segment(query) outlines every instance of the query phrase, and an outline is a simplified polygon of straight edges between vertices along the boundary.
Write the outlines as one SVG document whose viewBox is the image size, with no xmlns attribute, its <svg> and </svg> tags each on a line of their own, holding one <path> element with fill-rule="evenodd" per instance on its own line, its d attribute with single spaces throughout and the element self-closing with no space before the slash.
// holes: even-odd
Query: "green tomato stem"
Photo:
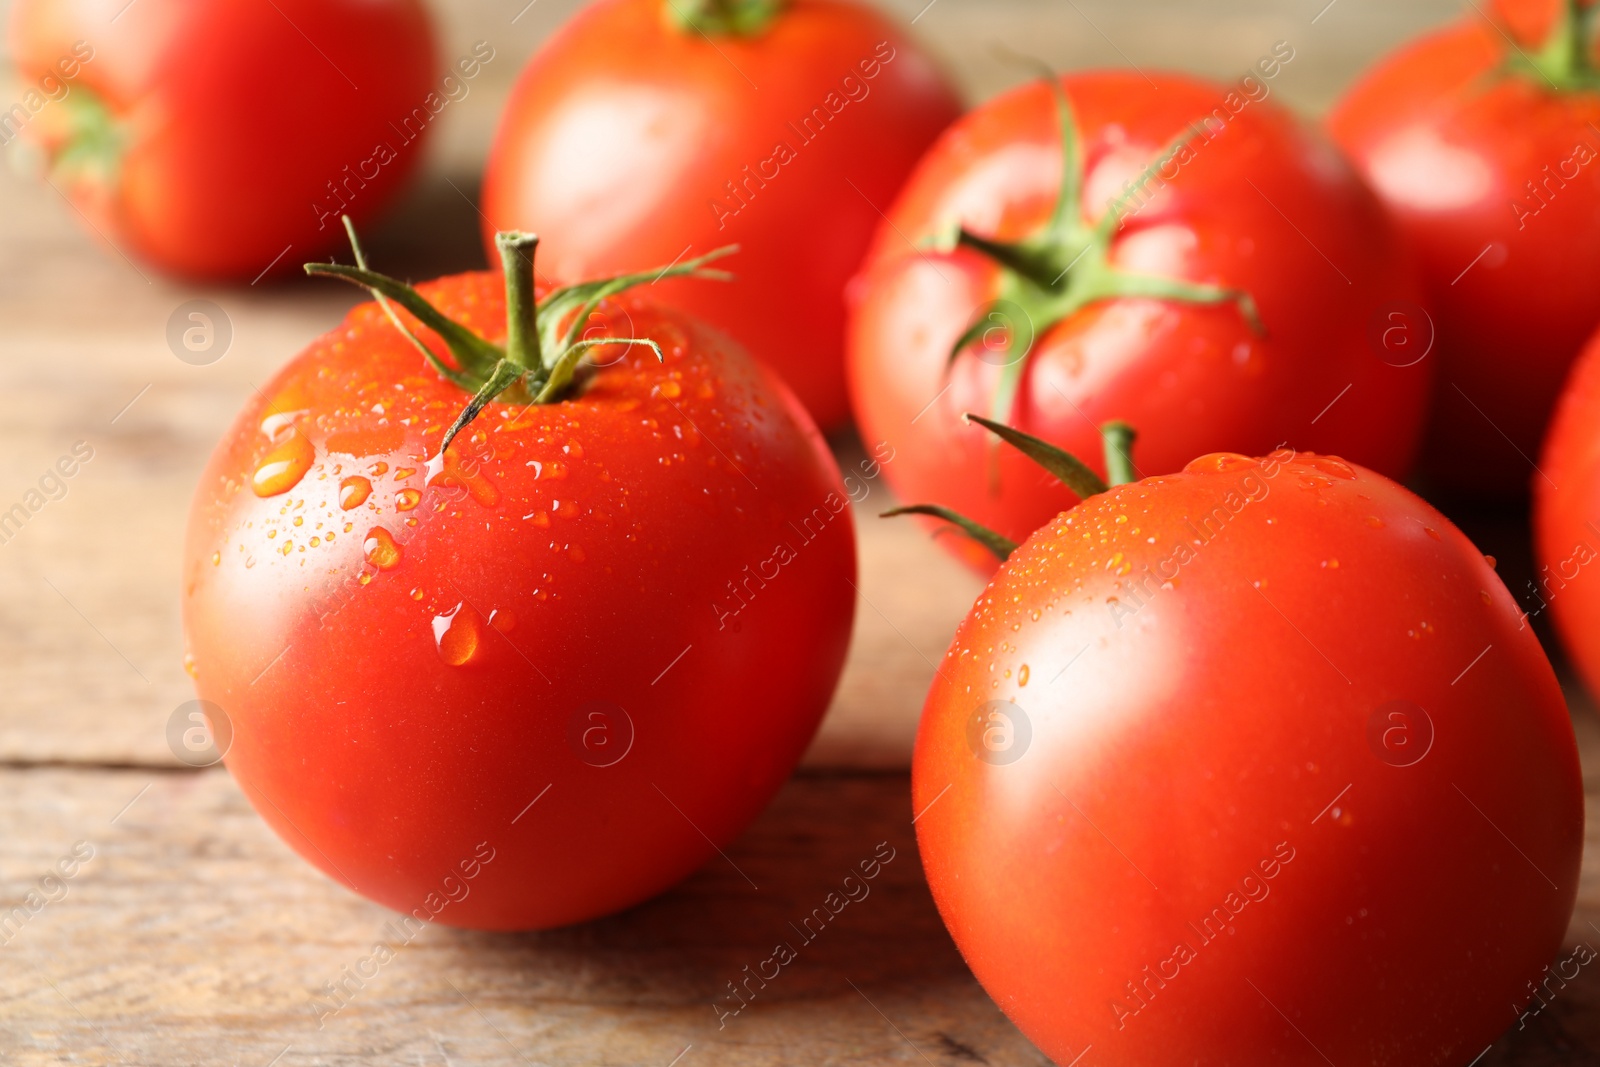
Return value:
<svg viewBox="0 0 1600 1067">
<path fill-rule="evenodd" d="M 1131 450 L 1137 436 L 1136 432 L 1127 422 L 1113 421 L 1102 425 L 1101 430 L 1109 485 L 1114 487 L 1138 481 L 1139 477 L 1131 458 Z"/>
<path fill-rule="evenodd" d="M 707 263 L 738 251 L 736 246 L 727 246 L 698 257 L 656 269 L 558 288 L 536 301 L 534 257 L 539 238 L 519 231 L 495 235 L 505 278 L 507 314 L 506 345 L 496 345 L 443 314 L 411 285 L 369 270 L 349 217 L 343 219 L 358 266 L 316 263 L 305 264 L 307 274 L 335 277 L 369 290 L 398 329 L 440 375 L 472 396 L 443 437 L 438 453 L 441 457 L 457 435 L 491 403 L 502 396 L 539 404 L 558 403 L 570 397 L 582 356 L 592 348 L 613 344 L 649 347 L 664 362 L 661 346 L 649 338 L 584 338 L 589 316 L 604 300 L 630 289 L 670 277 L 694 277 L 717 280 L 732 280 L 726 272 L 706 269 Z M 445 364 L 399 317 L 390 302 L 405 309 L 444 341 L 456 365 Z"/>
<path fill-rule="evenodd" d="M 682 30 L 711 35 L 755 36 L 765 32 L 784 7 L 787 0 L 665 0 L 669 16 Z"/>
</svg>

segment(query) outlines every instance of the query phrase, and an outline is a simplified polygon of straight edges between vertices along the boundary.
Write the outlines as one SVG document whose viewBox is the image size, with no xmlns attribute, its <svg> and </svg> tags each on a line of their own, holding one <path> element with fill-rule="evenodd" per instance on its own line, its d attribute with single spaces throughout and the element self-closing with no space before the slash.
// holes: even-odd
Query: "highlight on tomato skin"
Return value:
<svg viewBox="0 0 1600 1067">
<path fill-rule="evenodd" d="M 421 149 L 455 86 L 469 85 L 495 53 L 486 42 L 443 70 L 424 0 L 277 0 L 262 4 L 212 0 L 17 0 L 10 13 L 9 42 L 21 79 L 41 89 L 24 123 L 12 112 L 6 135 L 26 143 L 43 173 L 84 214 L 91 237 L 107 240 L 116 254 L 186 279 L 249 282 L 294 272 L 300 262 L 332 252 L 342 244 L 341 213 L 363 222 L 378 217 L 392 202 L 421 160 Z"/>
<path fill-rule="evenodd" d="M 1335 458 L 1283 451 L 1257 459 L 1225 453 L 1095 495 L 1042 526 L 1004 561 L 945 654 L 924 709 L 913 762 L 913 812 L 927 878 L 942 916 L 975 975 L 1008 1016 L 1055 1062 L 1147 1067 L 1196 1063 L 1467 1063 L 1517 1020 L 1561 946 L 1576 897 L 1584 833 L 1583 789 L 1573 730 L 1555 673 L 1491 563 L 1434 508 L 1384 476 Z"/>
<path fill-rule="evenodd" d="M 593 287 L 534 293 L 531 236 L 512 233 L 501 245 L 508 273 L 448 277 L 411 289 L 358 267 L 315 266 L 385 293 L 390 307 L 365 302 L 262 386 L 214 452 L 194 498 L 185 546 L 183 609 L 189 660 L 200 698 L 225 711 L 233 731 L 225 762 L 252 805 L 290 846 L 345 887 L 422 920 L 481 929 L 549 928 L 612 913 L 667 889 L 730 843 L 788 778 L 826 709 L 842 666 L 854 616 L 855 546 L 847 496 L 822 437 L 786 388 L 722 335 L 631 294 L 608 297 Z M 479 398 L 449 377 L 489 376 Z"/>
<path fill-rule="evenodd" d="M 783 377 L 822 428 L 832 429 L 850 420 L 844 373 L 845 288 L 885 210 L 924 151 L 962 109 L 954 85 L 903 23 L 858 0 L 595 0 L 564 24 L 528 62 L 505 108 L 491 149 L 481 199 L 486 245 L 496 229 L 536 229 L 546 241 L 547 269 L 556 278 L 589 277 L 632 270 L 736 241 L 743 248 L 735 284 L 709 288 L 665 280 L 651 295 L 727 333 Z M 719 11 L 746 21 L 730 28 Z"/>
<path fill-rule="evenodd" d="M 1522 594 L 1530 621 L 1549 610 L 1561 644 L 1592 695 L 1600 695 L 1600 569 L 1593 565 L 1600 560 L 1600 337 L 1596 335 L 1577 359 L 1550 426 L 1534 482 L 1533 530 L 1539 570 Z"/>
<path fill-rule="evenodd" d="M 1378 191 L 1416 253 L 1437 328 L 1436 358 L 1440 368 L 1420 466 L 1434 490 L 1468 500 L 1508 502 L 1525 499 L 1536 476 L 1533 466 L 1568 368 L 1600 320 L 1600 292 L 1578 281 L 1600 272 L 1600 88 L 1600 56 L 1593 47 L 1595 8 L 1567 0 L 1503 0 L 1402 45 L 1373 65 L 1337 102 L 1327 120 L 1328 129 Z"/>
<path fill-rule="evenodd" d="M 1221 449 L 1262 454 L 1284 443 L 1344 455 L 1399 478 L 1417 452 L 1436 360 L 1385 347 L 1386 330 L 1403 323 L 1426 354 L 1430 320 L 1402 237 L 1364 180 L 1326 138 L 1279 106 L 1267 81 L 1255 93 L 1162 72 L 1090 71 L 1029 83 L 977 107 L 948 130 L 908 179 L 853 286 L 848 365 L 855 413 L 866 437 L 889 440 L 908 459 L 888 473 L 898 497 L 952 508 L 1017 541 L 1077 499 L 960 418 L 975 411 L 1038 436 L 1099 466 L 1098 425 L 1116 417 L 1141 427 L 1138 468 L 1147 474 L 1174 473 L 1194 456 Z M 1280 75 L 1296 61 L 1294 47 L 1282 41 L 1264 61 Z"/>
</svg>

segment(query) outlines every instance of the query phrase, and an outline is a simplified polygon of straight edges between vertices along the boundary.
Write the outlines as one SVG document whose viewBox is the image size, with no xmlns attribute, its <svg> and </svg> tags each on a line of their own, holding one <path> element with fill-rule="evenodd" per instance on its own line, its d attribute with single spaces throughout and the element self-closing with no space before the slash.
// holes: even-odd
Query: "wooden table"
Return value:
<svg viewBox="0 0 1600 1067">
<path fill-rule="evenodd" d="M 205 456 L 254 383 L 340 317 L 353 295 L 328 283 L 205 292 L 167 281 L 96 247 L 54 192 L 7 172 L 0 179 L 0 504 L 7 506 L 78 440 L 93 445 L 94 460 L 0 552 L 0 900 L 17 902 L 79 841 L 94 851 L 60 897 L 0 938 L 0 1064 L 386 1064 L 1045 1063 L 974 983 L 937 918 L 916 861 L 904 766 L 931 667 L 980 586 L 911 526 L 876 523 L 877 497 L 859 509 L 863 575 L 857 637 L 839 695 L 801 773 L 729 854 L 760 890 L 719 860 L 662 898 L 618 917 L 554 933 L 502 937 L 428 927 L 338 1005 L 320 991 L 361 966 L 393 916 L 328 881 L 290 853 L 250 810 L 224 770 L 188 770 L 166 748 L 166 719 L 191 693 L 182 668 L 176 593 L 182 516 Z M 1393 4 L 1372 0 L 1145 0 L 893 0 L 978 100 L 1027 76 L 989 46 L 1006 42 L 1062 67 L 1135 63 L 1234 78 L 1279 39 L 1295 44 L 1297 58 L 1276 86 L 1282 100 L 1315 112 L 1369 59 L 1454 8 L 1447 0 Z M 498 54 L 468 98 L 442 119 L 428 173 L 372 245 L 373 258 L 395 272 L 421 276 L 479 265 L 472 194 L 495 115 L 523 56 L 577 5 L 571 0 L 470 0 L 439 12 L 451 55 L 489 39 Z M 749 1008 L 720 1029 L 713 1003 L 732 979 L 829 891 L 833 873 L 868 855 L 881 840 L 898 850 L 870 897 L 847 912 Z M 1481 1064 L 1600 1064 L 1600 979 L 1588 973 L 1526 1032 L 1503 1039 Z M 195 296 L 217 301 L 233 322 L 234 344 L 221 362 L 197 368 L 174 359 L 163 338 L 172 309 Z M 1600 874 L 1590 861 L 1572 936 L 1600 938 Z M 1514 570 L 1525 549 L 1515 523 L 1489 521 L 1479 532 Z M 1588 767 L 1600 769 L 1600 722 L 1586 703 L 1575 713 Z"/>
</svg>

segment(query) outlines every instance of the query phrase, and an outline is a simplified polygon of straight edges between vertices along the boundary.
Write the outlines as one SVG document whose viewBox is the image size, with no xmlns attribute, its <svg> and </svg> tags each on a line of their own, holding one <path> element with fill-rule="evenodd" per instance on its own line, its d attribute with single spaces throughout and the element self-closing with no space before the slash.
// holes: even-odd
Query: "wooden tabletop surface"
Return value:
<svg viewBox="0 0 1600 1067">
<path fill-rule="evenodd" d="M 857 513 L 863 556 L 857 637 L 837 699 L 802 771 L 755 826 L 720 859 L 662 898 L 617 917 L 558 932 L 505 937 L 429 927 L 404 940 L 387 912 L 336 886 L 289 852 L 251 811 L 224 769 L 189 770 L 166 747 L 166 720 L 192 693 L 183 671 L 177 602 L 181 526 L 190 494 L 211 447 L 254 385 L 343 314 L 354 298 L 344 287 L 296 281 L 267 289 L 200 289 L 164 279 L 101 247 L 54 192 L 6 169 L 0 173 L 0 502 L 7 507 L 78 441 L 90 443 L 94 459 L 0 551 L 0 912 L 21 901 L 59 861 L 77 851 L 76 875 L 18 927 L 0 931 L 0 1064 L 298 1065 L 305 1064 L 1042 1064 L 1047 1061 L 1005 1020 L 968 973 L 934 912 L 915 853 L 905 764 L 931 668 L 981 585 L 913 527 L 872 520 L 884 500 L 870 497 Z M 1288 104 L 1314 115 L 1372 57 L 1457 9 L 1454 0 L 933 0 L 892 0 L 978 101 L 1026 76 L 998 45 L 1068 68 L 1134 64 L 1236 78 L 1279 39 L 1293 43 L 1297 57 L 1275 88 Z M 497 110 L 523 58 L 578 5 L 572 0 L 439 0 L 446 50 L 455 55 L 486 39 L 498 54 L 468 98 L 442 118 L 427 171 L 372 243 L 372 256 L 398 273 L 421 277 L 481 265 L 472 197 Z M 879 883 L 737 1017 L 718 1018 L 724 988 L 830 890 L 835 873 L 870 855 L 884 841 L 896 852 Z M 1600 978 L 1585 974 L 1534 1025 L 1499 1042 L 1481 1064 L 1600 1064 Z M 226 358 L 202 368 L 178 361 L 164 342 L 167 318 L 178 305 L 197 296 L 220 304 L 235 331 Z M 1600 939 L 1600 875 L 1591 849 L 1571 937 Z M 1515 570 L 1527 552 L 1515 521 L 1489 516 L 1475 532 Z M 1600 768 L 1600 718 L 1572 691 L 1593 798 Z M 370 960 L 379 941 L 393 950 L 375 972 Z"/>
</svg>

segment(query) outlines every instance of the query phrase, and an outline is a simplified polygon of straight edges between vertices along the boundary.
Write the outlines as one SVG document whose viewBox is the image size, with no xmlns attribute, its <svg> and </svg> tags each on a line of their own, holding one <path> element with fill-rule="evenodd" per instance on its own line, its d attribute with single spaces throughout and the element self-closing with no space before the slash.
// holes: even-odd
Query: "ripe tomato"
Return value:
<svg viewBox="0 0 1600 1067">
<path fill-rule="evenodd" d="M 1600 559 L 1600 338 L 1597 334 L 1579 358 L 1555 414 L 1534 482 L 1536 550 L 1542 567 L 1530 592 L 1531 616 L 1550 608 L 1560 638 L 1592 693 L 1600 694 L 1600 580 L 1591 565 Z"/>
<path fill-rule="evenodd" d="M 553 278 L 578 278 L 630 271 L 734 242 L 741 246 L 738 283 L 729 288 L 663 282 L 652 295 L 728 333 L 783 376 L 818 422 L 827 428 L 849 417 L 843 375 L 844 289 L 881 217 L 922 152 L 959 112 L 958 99 L 938 69 L 898 26 L 854 0 L 699 0 L 597 0 L 576 16 L 530 60 L 504 112 L 488 165 L 482 199 L 486 239 L 497 229 L 528 228 L 541 234 Z"/>
<path fill-rule="evenodd" d="M 270 268 L 280 274 L 334 249 L 343 239 L 338 216 L 373 217 L 390 201 L 420 158 L 418 144 L 436 115 L 494 53 L 479 50 L 439 81 L 431 26 L 421 0 L 279 0 L 260 4 L 209 0 L 16 0 L 10 38 L 21 76 L 39 88 L 0 120 L 0 141 L 20 133 L 45 152 L 48 180 L 71 199 L 89 226 L 123 253 L 175 274 L 202 279 L 253 281 Z"/>
<path fill-rule="evenodd" d="M 815 428 L 782 384 L 724 340 L 688 319 L 636 300 L 589 302 L 619 291 L 622 283 L 548 296 L 530 322 L 531 257 L 511 273 L 512 312 L 496 275 L 466 274 L 420 286 L 420 298 L 378 275 L 358 275 L 447 333 L 455 361 L 430 370 L 376 304 L 366 304 L 293 360 L 245 409 L 210 461 L 193 504 L 185 556 L 184 620 L 198 690 L 233 726 L 227 765 L 261 815 L 305 858 L 347 886 L 388 906 L 453 925 L 503 929 L 559 926 L 613 911 L 651 896 L 689 873 L 746 826 L 792 771 L 826 707 L 842 665 L 854 613 L 854 536 L 839 473 Z M 645 347 L 598 343 L 597 338 L 653 338 L 665 361 Z M 481 403 L 486 405 L 442 454 L 440 441 Z"/>
<path fill-rule="evenodd" d="M 1098 424 L 1120 418 L 1147 430 L 1134 459 L 1145 474 L 1172 472 L 1197 454 L 1224 448 L 1260 453 L 1286 442 L 1338 452 L 1396 475 L 1410 463 L 1428 390 L 1429 362 L 1409 354 L 1424 344 L 1425 319 L 1400 241 L 1370 192 L 1330 145 L 1269 101 L 1176 75 L 1103 72 L 1067 76 L 1055 86 L 1035 83 L 1002 96 L 964 117 L 929 151 L 879 232 L 857 287 L 850 339 L 851 391 L 864 436 L 890 441 L 904 458 L 889 475 L 900 497 L 948 505 L 1018 541 L 1076 499 L 1016 454 L 995 451 L 985 432 L 961 424 L 962 412 L 979 411 L 1080 455 L 1098 452 Z M 963 226 L 957 247 L 927 245 Z"/>
<path fill-rule="evenodd" d="M 1502 30 L 1477 17 L 1470 17 L 1403 47 L 1372 70 L 1335 108 L 1328 125 L 1384 197 L 1418 254 L 1438 331 L 1439 374 L 1434 412 L 1424 448 L 1425 470 L 1443 488 L 1463 494 L 1501 496 L 1525 494 L 1548 418 L 1572 360 L 1600 319 L 1600 289 L 1574 281 L 1600 273 L 1600 111 L 1600 82 L 1584 49 L 1510 49 Z M 1525 32 L 1551 26 L 1554 5 L 1519 3 L 1502 7 Z M 1579 19 L 1563 4 L 1564 18 Z"/>
<path fill-rule="evenodd" d="M 1055 518 L 1012 554 L 955 635 L 928 697 L 915 747 L 913 786 L 919 846 L 938 908 L 979 980 L 1026 1035 L 1059 1064 L 1466 1064 L 1517 1018 L 1561 943 L 1575 899 L 1584 833 L 1583 793 L 1574 735 L 1554 673 L 1491 564 L 1437 511 L 1385 477 L 1329 457 L 1278 452 L 1258 461 L 1227 453 L 1203 457 L 1176 474 L 1116 487 Z"/>
</svg>

